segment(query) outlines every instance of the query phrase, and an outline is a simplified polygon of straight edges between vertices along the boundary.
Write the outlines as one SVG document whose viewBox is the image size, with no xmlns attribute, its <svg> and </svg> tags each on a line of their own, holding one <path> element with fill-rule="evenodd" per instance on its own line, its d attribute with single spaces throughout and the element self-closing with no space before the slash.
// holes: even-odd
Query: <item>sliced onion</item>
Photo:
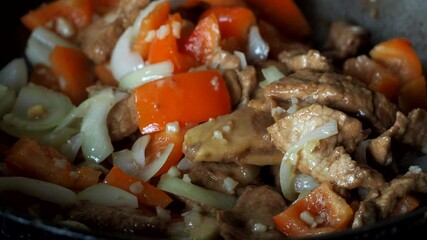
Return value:
<svg viewBox="0 0 427 240">
<path fill-rule="evenodd" d="M 338 134 L 337 121 L 333 119 L 328 122 L 316 128 L 309 132 L 308 132 L 301 136 L 301 138 L 295 143 L 291 146 L 285 154 L 284 158 L 291 158 L 292 155 L 296 153 L 300 150 L 307 144 L 314 141 L 318 141 L 329 137 Z"/>
<path fill-rule="evenodd" d="M 4 85 L 13 90 L 18 93 L 20 89 L 27 84 L 28 78 L 28 71 L 26 63 L 24 58 L 16 58 L 11 61 L 4 67 L 0 70 L 0 84 Z"/>
<path fill-rule="evenodd" d="M 113 164 L 117 166 L 124 172 L 129 175 L 133 176 L 137 176 L 140 167 L 135 161 L 135 159 L 132 151 L 128 149 L 122 149 L 124 150 L 117 151 L 112 153 L 112 158 Z"/>
<path fill-rule="evenodd" d="M 259 31 L 259 27 L 255 25 L 250 28 L 249 33 L 248 41 L 249 41 L 248 45 L 247 56 L 248 59 L 255 62 L 265 60 L 268 56 L 270 48 L 269 47 L 268 43 L 264 41 Z"/>
<path fill-rule="evenodd" d="M 161 176 L 161 178 L 157 186 L 160 189 L 173 194 L 195 201 L 211 207 L 219 209 L 230 210 L 234 207 L 236 200 L 234 196 L 223 193 L 210 190 L 201 187 L 174 177 L 171 177 L 166 174 Z"/>
<path fill-rule="evenodd" d="M 35 179 L 23 177 L 0 177 L 0 191 L 14 191 L 38 198 L 42 200 L 54 203 L 64 207 L 68 207 L 73 205 L 77 203 L 77 198 L 75 193 L 69 189 L 56 184 L 51 183 Z"/>
<path fill-rule="evenodd" d="M 137 139 L 137 141 L 135 141 L 132 147 L 132 153 L 135 161 L 138 165 L 142 167 L 146 165 L 145 158 L 145 150 L 150 140 L 150 135 L 144 135 Z"/>
<path fill-rule="evenodd" d="M 290 159 L 286 159 L 284 158 L 281 163 L 279 171 L 281 191 L 285 198 L 291 201 L 295 200 L 298 196 L 295 190 L 294 185 L 294 179 L 296 175 L 296 165 L 292 163 Z"/>
<path fill-rule="evenodd" d="M 77 194 L 77 199 L 81 201 L 89 201 L 96 204 L 113 207 L 119 207 L 138 208 L 138 201 L 136 196 L 128 192 L 116 187 L 109 185 L 105 183 L 98 183 L 87 188 Z"/>
<path fill-rule="evenodd" d="M 298 196 L 295 190 L 295 184 L 294 179 L 296 175 L 297 153 L 299 151 L 305 146 L 316 141 L 327 138 L 334 135 L 338 133 L 337 123 L 336 120 L 331 120 L 323 125 L 316 128 L 311 131 L 306 133 L 295 143 L 291 146 L 285 154 L 281 162 L 280 168 L 279 173 L 280 171 L 280 182 L 282 193 L 287 199 L 292 201 L 296 199 Z"/>
<path fill-rule="evenodd" d="M 59 36 L 55 33 L 48 29 L 43 27 L 39 27 L 34 29 L 31 34 L 27 42 L 25 53 L 29 61 L 33 65 L 38 64 L 42 64 L 51 68 L 50 55 L 55 46 L 62 46 L 72 48 L 78 48 L 73 44 Z"/>
<path fill-rule="evenodd" d="M 73 162 L 77 155 L 79 150 L 80 150 L 82 143 L 82 137 L 80 133 L 77 133 L 60 146 L 60 151 L 69 161 Z"/>
<path fill-rule="evenodd" d="M 135 88 L 143 84 L 159 79 L 166 77 L 171 76 L 173 72 L 173 65 L 169 60 L 164 62 L 156 63 L 157 64 L 148 65 L 138 70 L 132 72 L 126 75 L 120 80 L 119 85 L 120 88 L 126 90 L 130 90 Z"/>
<path fill-rule="evenodd" d="M 0 84 L 0 100 L 1 98 L 0 105 L 0 120 L 3 116 L 3 115 L 11 111 L 13 107 L 14 103 L 16 99 L 15 92 L 11 89 L 5 86 Z"/>
<path fill-rule="evenodd" d="M 107 117 L 110 110 L 117 102 L 125 98 L 127 95 L 115 94 L 111 88 L 106 88 L 91 97 L 91 104 L 89 109 L 83 118 L 80 132 L 82 135 L 82 151 L 85 158 L 93 160 L 98 163 L 99 163 L 106 159 L 114 150 L 108 130 L 107 123 Z"/>
<path fill-rule="evenodd" d="M 173 149 L 174 145 L 173 143 L 172 143 L 168 145 L 168 146 L 159 158 L 155 160 L 150 164 L 146 165 L 139 174 L 139 178 L 145 181 L 147 181 L 153 177 L 160 169 L 163 165 L 164 165 Z"/>
<path fill-rule="evenodd" d="M 131 48 L 133 36 L 132 28 L 130 27 L 125 30 L 125 32 L 121 36 L 117 42 L 113 50 L 110 63 L 112 73 L 115 79 L 120 79 L 131 72 L 135 71 L 144 67 L 144 62 L 139 53 L 131 51 Z"/>
<path fill-rule="evenodd" d="M 263 68 L 261 71 L 265 79 L 265 80 L 260 82 L 259 85 L 262 88 L 264 88 L 273 82 L 277 81 L 285 76 L 274 66 L 270 66 L 266 68 Z"/>
<path fill-rule="evenodd" d="M 312 176 L 300 173 L 296 175 L 294 180 L 295 182 L 295 191 L 299 193 L 301 193 L 305 191 L 310 191 L 317 187 L 319 184 Z"/>
<path fill-rule="evenodd" d="M 11 113 L 4 115 L 3 121 L 19 129 L 26 130 L 46 130 L 55 127 L 74 107 L 68 97 L 63 94 L 47 88 L 33 84 L 29 84 L 21 89 L 14 105 Z M 40 107 L 41 111 L 46 111 L 44 115 L 37 118 L 28 113 L 36 107 Z"/>
</svg>

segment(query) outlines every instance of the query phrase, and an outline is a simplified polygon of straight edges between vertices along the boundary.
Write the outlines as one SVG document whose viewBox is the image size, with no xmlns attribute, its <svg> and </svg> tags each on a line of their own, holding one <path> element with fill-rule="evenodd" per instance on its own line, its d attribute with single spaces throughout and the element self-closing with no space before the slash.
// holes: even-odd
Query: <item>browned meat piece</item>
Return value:
<svg viewBox="0 0 427 240">
<path fill-rule="evenodd" d="M 407 117 L 400 112 L 397 112 L 395 124 L 389 129 L 376 138 L 371 140 L 368 148 L 374 160 L 382 165 L 386 165 L 391 162 L 392 153 L 391 150 L 391 145 L 393 140 L 409 145 L 422 152 L 427 154 L 427 112 L 422 109 L 415 109 L 409 113 Z"/>
<path fill-rule="evenodd" d="M 212 67 L 212 68 L 216 68 L 222 70 L 234 70 L 238 69 L 240 65 L 240 61 L 238 57 L 224 50 L 218 50 L 213 54 L 212 58 L 208 61 L 208 65 Z"/>
<path fill-rule="evenodd" d="M 140 10 L 146 7 L 150 1 L 146 0 L 122 0 L 117 10 L 112 13 L 102 17 L 80 33 L 78 37 L 78 41 L 83 51 L 90 59 L 96 63 L 101 63 L 108 60 L 117 41 L 126 28 L 133 24 L 133 22 L 136 18 Z"/>
<path fill-rule="evenodd" d="M 354 228 L 372 224 L 379 220 L 389 218 L 397 202 L 402 199 L 412 192 L 418 192 L 427 193 L 427 174 L 422 172 L 419 173 L 409 172 L 403 176 L 393 179 L 387 186 L 380 189 L 372 190 L 360 204 L 359 208 L 354 215 L 354 220 L 352 226 Z"/>
<path fill-rule="evenodd" d="M 257 87 L 257 83 L 256 72 L 255 68 L 253 66 L 249 66 L 247 67 L 241 71 L 237 71 L 238 77 L 239 82 L 242 87 L 242 97 L 240 103 L 240 107 L 245 107 L 249 101 L 252 97 Z"/>
<path fill-rule="evenodd" d="M 356 56 L 362 51 L 366 49 L 369 45 L 370 41 L 370 33 L 365 29 L 359 26 L 351 24 L 345 21 L 336 21 L 331 24 L 328 38 L 325 46 L 325 50 L 332 52 L 333 57 L 340 60 L 345 59 Z"/>
<path fill-rule="evenodd" d="M 224 70 L 223 76 L 227 86 L 230 95 L 232 106 L 235 107 L 239 105 L 238 107 L 246 107 L 247 103 L 248 103 L 257 87 L 257 83 L 256 72 L 255 68 L 253 66 L 249 66 L 244 69 L 240 71 L 238 70 Z"/>
<path fill-rule="evenodd" d="M 201 161 L 214 162 L 235 162 L 239 164 L 268 165 L 279 163 L 283 154 L 273 145 L 267 132 L 266 128 L 275 122 L 269 113 L 257 111 L 251 108 L 246 107 L 237 110 L 231 113 L 206 122 L 188 130 L 185 135 L 183 146 L 183 151 L 186 157 L 191 160 L 197 162 Z"/>
<path fill-rule="evenodd" d="M 408 120 L 407 127 L 405 132 L 401 139 L 401 142 L 407 144 L 416 148 L 424 153 L 427 153 L 427 111 L 423 109 L 414 109 L 407 116 Z"/>
<path fill-rule="evenodd" d="M 354 152 L 359 142 L 366 138 L 366 134 L 362 127 L 362 124 L 356 119 L 352 118 L 341 112 L 321 105 L 314 104 L 308 107 L 300 109 L 295 113 L 278 121 L 268 129 L 274 144 L 280 149 L 285 152 L 289 150 L 302 136 L 327 123 L 332 120 L 337 121 L 338 134 L 329 137 L 319 141 L 319 144 L 311 151 L 307 151 L 303 150 L 298 153 L 297 169 L 306 174 L 310 175 L 319 182 L 329 182 L 336 186 L 348 189 L 353 189 L 358 187 L 375 188 L 384 184 L 384 180 L 381 174 L 367 166 L 364 166 L 352 160 L 348 153 Z"/>
<path fill-rule="evenodd" d="M 314 71 L 323 72 L 327 72 L 332 71 L 333 67 L 329 61 L 326 57 L 321 55 L 319 51 L 315 50 L 308 50 L 310 51 L 299 54 L 293 54 L 292 52 L 284 51 L 280 53 L 278 57 L 280 62 L 285 63 L 290 70 L 294 72 L 305 69 L 310 69 Z"/>
<path fill-rule="evenodd" d="M 226 84 L 230 97 L 231 104 L 233 108 L 237 106 L 239 103 L 241 99 L 242 95 L 242 87 L 241 87 L 237 73 L 235 70 L 225 70 L 223 74 L 224 81 Z"/>
<path fill-rule="evenodd" d="M 110 136 L 113 141 L 120 140 L 130 135 L 138 130 L 138 116 L 136 111 L 136 107 L 134 98 L 134 94 L 130 94 L 128 97 L 122 100 L 115 105 L 110 111 L 107 118 L 107 124 L 109 131 Z"/>
<path fill-rule="evenodd" d="M 147 236 L 164 236 L 168 222 L 158 217 L 154 214 L 147 210 L 142 210 L 115 208 L 86 202 L 76 206 L 69 211 L 70 219 L 80 222 L 93 229 L 114 232 L 121 231 L 119 232 L 142 233 Z"/>
<path fill-rule="evenodd" d="M 368 146 L 368 149 L 372 156 L 374 160 L 378 163 L 382 165 L 388 165 L 392 160 L 392 156 L 391 147 L 392 141 L 395 136 L 401 136 L 406 130 L 407 126 L 407 122 L 408 122 L 406 118 L 401 112 L 397 112 L 396 117 L 396 121 L 394 125 L 389 129 L 381 134 L 380 136 L 376 138 L 371 140 Z"/>
<path fill-rule="evenodd" d="M 316 103 L 330 107 L 339 110 L 368 121 L 380 134 L 392 126 L 395 120 L 396 112 L 395 106 L 383 95 L 369 89 L 361 82 L 351 77 L 335 73 L 320 73 L 303 70 L 282 78 L 280 81 L 274 82 L 267 86 L 264 90 L 264 94 L 266 98 L 273 98 L 283 102 L 292 98 L 309 103 Z"/>
<path fill-rule="evenodd" d="M 283 211 L 285 209 L 286 205 L 285 201 L 281 195 L 268 185 L 256 187 L 254 186 L 246 188 L 240 197 L 239 197 L 235 206 L 232 211 L 219 211 L 217 214 L 217 219 L 219 224 L 221 236 L 226 240 L 230 239 L 282 239 L 285 237 L 276 230 L 272 217 Z M 266 228 L 263 230 L 256 230 L 263 227 Z"/>
<path fill-rule="evenodd" d="M 244 165 L 240 166 L 234 163 L 194 163 L 187 173 L 192 183 L 215 191 L 222 192 L 229 194 L 235 192 L 235 189 L 227 189 L 224 184 L 224 180 L 227 178 L 230 178 L 238 183 L 237 189 L 252 183 L 258 176 L 259 170 L 260 170 L 258 166 L 248 165 Z"/>
</svg>

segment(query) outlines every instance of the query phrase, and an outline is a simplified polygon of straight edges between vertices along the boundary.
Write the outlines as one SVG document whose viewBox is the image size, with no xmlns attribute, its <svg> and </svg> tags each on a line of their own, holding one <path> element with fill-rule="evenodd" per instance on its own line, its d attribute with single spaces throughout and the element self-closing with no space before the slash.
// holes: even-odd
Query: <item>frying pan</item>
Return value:
<svg viewBox="0 0 427 240">
<path fill-rule="evenodd" d="M 392 0 L 348 0 L 344 1 L 330 0 L 296 0 L 297 3 L 313 28 L 313 43 L 315 47 L 321 48 L 326 39 L 331 21 L 336 20 L 346 20 L 364 27 L 372 33 L 371 38 L 372 44 L 394 37 L 404 37 L 411 41 L 423 64 L 424 72 L 427 68 L 427 27 L 424 22 L 424 15 L 427 8 L 427 0 L 408 0 L 404 1 Z M 76 230 L 62 226 L 58 226 L 23 214 L 18 214 L 4 206 L 0 206 L 0 239 L 85 239 L 89 240 L 96 239 L 141 239 L 141 237 L 130 234 L 121 234 L 113 235 L 95 231 Z M 406 238 L 417 239 L 427 239 L 427 207 L 423 207 L 408 214 L 357 229 L 340 232 L 312 238 L 317 240 L 348 239 L 402 239 Z M 29 10 L 38 6 L 43 1 L 39 0 L 10 0 L 7 8 L 3 7 L 0 16 L 0 24 L 2 32 L 0 66 L 3 66 L 13 58 L 22 56 L 25 43 L 28 33 L 20 23 L 19 18 Z"/>
</svg>

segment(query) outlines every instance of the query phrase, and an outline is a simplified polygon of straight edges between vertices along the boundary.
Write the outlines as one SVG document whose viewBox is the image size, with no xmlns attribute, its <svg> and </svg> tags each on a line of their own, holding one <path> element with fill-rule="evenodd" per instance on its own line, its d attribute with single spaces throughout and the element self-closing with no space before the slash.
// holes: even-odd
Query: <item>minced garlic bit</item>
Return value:
<svg viewBox="0 0 427 240">
<path fill-rule="evenodd" d="M 172 32 L 174 36 L 178 39 L 181 37 L 181 31 L 182 25 L 181 23 L 177 21 L 173 21 L 172 24 Z"/>
<path fill-rule="evenodd" d="M 217 76 L 216 76 L 212 78 L 210 82 L 212 86 L 213 86 L 215 91 L 219 91 L 219 82 L 218 82 L 219 80 Z"/>
<path fill-rule="evenodd" d="M 222 128 L 223 131 L 227 133 L 231 131 L 231 126 L 229 125 L 224 125 Z"/>
<path fill-rule="evenodd" d="M 55 31 L 61 36 L 67 38 L 72 37 L 76 32 L 72 24 L 67 20 L 61 17 L 57 17 L 55 23 Z"/>
<path fill-rule="evenodd" d="M 410 172 L 413 173 L 421 173 L 422 171 L 422 170 L 419 166 L 415 165 L 414 166 L 410 166 L 409 169 Z"/>
<path fill-rule="evenodd" d="M 239 183 L 232 178 L 230 177 L 226 177 L 223 181 L 223 183 L 222 188 L 228 193 L 234 193 L 235 191 L 235 189 Z"/>
<path fill-rule="evenodd" d="M 252 232 L 255 233 L 262 233 L 267 231 L 267 226 L 261 223 L 255 223 L 252 228 Z"/>
<path fill-rule="evenodd" d="M 40 119 L 46 117 L 48 113 L 47 109 L 41 104 L 36 104 L 28 108 L 27 113 L 28 118 L 33 119 Z"/>
<path fill-rule="evenodd" d="M 59 169 L 64 170 L 66 169 L 68 165 L 67 164 L 67 160 L 63 159 L 55 158 L 53 159 L 55 167 L 57 167 Z"/>
<path fill-rule="evenodd" d="M 69 174 L 69 176 L 75 179 L 77 179 L 79 177 L 79 173 L 75 171 L 71 171 Z"/>
<path fill-rule="evenodd" d="M 142 193 L 144 189 L 144 187 L 141 182 L 137 181 L 137 182 L 132 183 L 129 187 L 130 192 L 135 194 Z"/>
<path fill-rule="evenodd" d="M 306 211 L 302 211 L 300 215 L 300 219 L 312 227 L 318 226 L 317 225 L 317 223 L 314 218 L 310 213 L 311 212 Z"/>
<path fill-rule="evenodd" d="M 171 122 L 166 124 L 166 132 L 169 133 L 178 133 L 180 131 L 180 127 L 178 122 L 176 120 L 175 122 Z"/>
<path fill-rule="evenodd" d="M 154 30 L 150 30 L 147 34 L 144 40 L 146 42 L 148 42 L 146 43 L 152 42 L 156 35 L 156 31 Z"/>
<path fill-rule="evenodd" d="M 170 32 L 169 25 L 162 25 L 156 32 L 156 37 L 161 40 L 165 38 L 169 33 Z"/>
<path fill-rule="evenodd" d="M 222 132 L 218 130 L 214 130 L 213 133 L 214 138 L 217 139 L 221 140 L 224 139 Z"/>
<path fill-rule="evenodd" d="M 191 183 L 191 180 L 188 174 L 184 174 L 182 178 L 182 180 L 186 182 Z"/>
</svg>

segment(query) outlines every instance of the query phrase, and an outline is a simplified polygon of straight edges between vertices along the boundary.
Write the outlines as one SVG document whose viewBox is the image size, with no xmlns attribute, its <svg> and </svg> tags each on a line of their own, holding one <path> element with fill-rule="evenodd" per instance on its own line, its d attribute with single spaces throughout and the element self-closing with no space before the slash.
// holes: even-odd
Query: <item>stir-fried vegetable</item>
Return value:
<svg viewBox="0 0 427 240">
<path fill-rule="evenodd" d="M 229 113 L 231 109 L 230 100 L 227 89 L 220 73 L 216 71 L 201 71 L 197 72 L 192 72 L 176 74 L 171 77 L 165 78 L 145 84 L 135 89 L 137 109 L 139 116 L 139 126 L 142 133 L 149 133 L 164 130 L 167 123 L 177 121 L 182 124 L 187 123 L 198 123 L 206 121 L 210 118 Z M 173 101 L 168 100 L 173 98 Z"/>
<path fill-rule="evenodd" d="M 165 193 L 161 190 L 150 184 L 137 178 L 137 177 L 130 176 L 125 173 L 118 167 L 114 166 L 109 172 L 106 176 L 104 181 L 108 184 L 117 187 L 126 191 L 136 196 L 141 204 L 154 207 L 159 206 L 164 208 L 172 202 L 172 198 L 171 198 Z"/>
<path fill-rule="evenodd" d="M 6 157 L 5 162 L 10 169 L 17 174 L 23 176 L 30 177 L 46 181 L 76 190 L 80 190 L 97 183 L 101 172 L 85 167 L 78 169 L 74 169 L 73 165 L 61 154 L 54 148 L 49 145 L 41 144 L 29 138 L 20 138 L 13 146 Z"/>
<path fill-rule="evenodd" d="M 281 213 L 273 217 L 274 220 L 279 230 L 290 237 L 316 235 L 329 232 L 337 231 L 346 228 L 353 216 L 353 211 L 343 198 L 341 197 L 333 191 L 331 185 L 323 183 L 312 191 L 305 197 L 297 201 L 286 209 Z"/>
<path fill-rule="evenodd" d="M 38 27 L 43 26 L 49 22 L 54 20 L 59 17 L 63 17 L 73 23 L 75 27 L 79 28 L 83 28 L 87 26 L 91 23 L 92 19 L 93 11 L 92 1 L 88 0 L 60 0 L 56 1 L 52 1 L 51 3 L 42 5 L 38 8 L 30 11 L 25 15 L 21 19 L 25 26 L 32 30 Z"/>
</svg>

